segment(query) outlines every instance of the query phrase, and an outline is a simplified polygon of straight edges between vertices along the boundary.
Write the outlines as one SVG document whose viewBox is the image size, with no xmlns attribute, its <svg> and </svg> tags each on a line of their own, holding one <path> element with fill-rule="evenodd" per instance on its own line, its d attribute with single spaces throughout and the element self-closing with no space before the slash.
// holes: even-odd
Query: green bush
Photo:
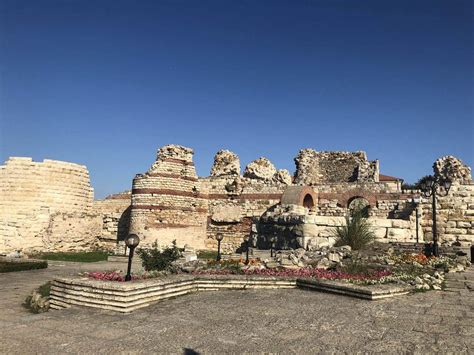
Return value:
<svg viewBox="0 0 474 355">
<path fill-rule="evenodd" d="M 375 235 L 370 224 L 360 211 L 354 211 L 351 217 L 346 217 L 346 223 L 344 226 L 336 227 L 332 232 L 332 236 L 336 238 L 336 246 L 350 245 L 353 250 L 359 250 L 364 248 L 375 240 Z"/>
<path fill-rule="evenodd" d="M 58 261 L 81 262 L 91 262 L 106 261 L 108 257 L 107 252 L 99 251 L 93 251 L 89 252 L 60 252 L 40 253 L 33 256 L 38 259 Z"/>
<path fill-rule="evenodd" d="M 0 261 L 0 273 L 11 272 L 31 270 L 47 268 L 49 266 L 48 265 L 47 261 L 17 261 L 19 262 L 13 261 Z"/>
<path fill-rule="evenodd" d="M 180 257 L 181 257 L 181 253 L 180 249 L 176 245 L 176 240 L 174 240 L 171 247 L 167 247 L 161 250 L 158 248 L 158 244 L 155 242 L 150 249 L 139 249 L 137 252 L 138 256 L 141 258 L 143 267 L 146 271 L 150 271 L 155 270 L 160 271 L 170 269 L 172 263 Z"/>
</svg>

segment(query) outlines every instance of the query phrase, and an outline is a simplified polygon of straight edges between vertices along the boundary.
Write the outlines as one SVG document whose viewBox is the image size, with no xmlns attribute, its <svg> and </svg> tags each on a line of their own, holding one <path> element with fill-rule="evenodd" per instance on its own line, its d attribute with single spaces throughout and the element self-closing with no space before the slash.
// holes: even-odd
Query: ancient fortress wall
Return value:
<svg viewBox="0 0 474 355">
<path fill-rule="evenodd" d="M 245 236 L 251 234 L 253 221 L 259 218 L 267 209 L 279 203 L 284 190 L 288 186 L 281 184 L 266 184 L 262 181 L 240 177 L 234 178 L 230 177 L 210 177 L 202 180 L 203 185 L 207 186 L 209 192 L 208 196 L 209 200 L 209 208 L 207 222 L 206 247 L 212 249 L 217 247 L 216 237 L 217 233 L 221 233 L 224 237 L 222 247 L 224 251 L 233 251 L 241 246 Z M 229 193 L 225 188 L 234 182 L 236 178 L 240 187 L 238 191 Z"/>
<path fill-rule="evenodd" d="M 88 248 L 97 231 L 99 219 L 92 214 L 93 192 L 90 183 L 89 174 L 86 167 L 81 165 L 53 160 L 45 160 L 41 162 L 33 162 L 31 158 L 10 158 L 0 169 L 0 252 L 7 252 L 17 250 L 44 250 L 78 248 Z"/>
<path fill-rule="evenodd" d="M 362 181 L 375 182 L 379 182 L 379 163 L 377 160 L 373 161 L 368 161 L 365 152 L 318 152 L 312 149 L 301 149 L 295 160 L 296 168 L 295 179 L 295 183 L 299 185 L 315 185 L 327 183 L 362 182 Z"/>
<path fill-rule="evenodd" d="M 149 245 L 156 242 L 161 245 L 168 245 L 175 239 L 181 247 L 186 244 L 196 248 L 205 249 L 204 241 L 206 232 L 207 202 L 207 194 L 202 189 L 196 173 L 192 159 L 193 153 L 192 149 L 179 146 L 166 146 L 158 150 L 156 161 L 146 173 L 137 175 L 133 181 L 130 221 L 130 233 L 134 233 L 139 235 L 144 245 Z"/>
<path fill-rule="evenodd" d="M 438 197 L 437 210 L 437 227 L 440 244 L 451 244 L 458 241 L 461 245 L 468 246 L 474 244 L 474 184 L 472 181 L 463 183 L 456 182 L 451 188 L 448 195 L 444 197 Z M 422 211 L 422 225 L 429 241 L 432 239 L 432 210 L 431 199 L 425 199 L 425 202 L 421 205 Z"/>
<path fill-rule="evenodd" d="M 431 241 L 432 213 L 430 200 L 426 199 L 417 207 L 411 200 L 421 197 L 419 191 L 403 192 L 400 188 L 400 179 L 379 175 L 379 161 L 368 161 L 364 152 L 317 152 L 311 149 L 301 150 L 295 160 L 297 170 L 293 177 L 285 170 L 279 170 L 266 158 L 258 158 L 246 166 L 242 174 L 238 156 L 227 150 L 217 152 L 209 177 L 199 178 L 196 174 L 193 161 L 193 150 L 182 146 L 170 145 L 159 149 L 155 161 L 147 172 L 135 176 L 131 191 L 110 196 L 103 200 L 94 201 L 87 167 L 70 163 L 48 160 L 34 163 L 31 158 L 10 158 L 0 169 L 0 253 L 18 250 L 29 251 L 81 250 L 99 248 L 118 251 L 129 232 L 140 235 L 142 247 L 157 242 L 160 246 L 168 245 L 175 239 L 179 246 L 189 245 L 197 249 L 216 249 L 216 234 L 223 234 L 223 251 L 232 252 L 241 247 L 246 235 L 277 234 L 292 238 L 299 246 L 309 243 L 332 244 L 331 230 L 344 223 L 344 218 L 354 206 L 364 207 L 379 241 L 391 242 L 415 242 L 417 226 L 419 241 Z M 474 241 L 474 187 L 469 168 L 453 157 L 444 157 L 435 162 L 435 174 L 448 178 L 454 182 L 447 196 L 438 198 L 438 231 L 441 244 L 460 243 L 469 247 Z M 305 192 L 301 197 L 290 196 L 295 191 Z M 420 217 L 416 224 L 416 211 Z"/>
<path fill-rule="evenodd" d="M 125 253 L 123 241 L 129 233 L 131 205 L 131 191 L 112 195 L 104 199 L 94 201 L 93 206 L 93 213 L 101 217 L 102 219 L 102 224 L 101 233 L 98 239 L 98 246 L 103 249 L 113 250 L 119 253 Z"/>
</svg>

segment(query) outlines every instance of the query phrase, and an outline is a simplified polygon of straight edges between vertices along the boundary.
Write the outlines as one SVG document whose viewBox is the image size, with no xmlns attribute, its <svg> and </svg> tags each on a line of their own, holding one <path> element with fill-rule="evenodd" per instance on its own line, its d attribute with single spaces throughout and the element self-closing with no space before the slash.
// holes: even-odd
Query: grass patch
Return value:
<svg viewBox="0 0 474 355">
<path fill-rule="evenodd" d="M 9 262 L 4 261 L 0 261 L 0 273 L 12 272 L 21 271 L 41 269 L 47 268 L 49 266 L 48 265 L 47 261 L 24 261 L 26 262 L 18 261 L 7 261 Z"/>
<path fill-rule="evenodd" d="M 108 256 L 108 252 L 96 251 L 90 252 L 61 252 L 41 253 L 34 256 L 35 258 L 45 260 L 61 261 L 74 262 L 90 262 L 107 261 Z"/>
<path fill-rule="evenodd" d="M 197 255 L 199 259 L 207 260 L 210 259 L 215 260 L 217 257 L 217 251 L 213 250 L 200 250 L 202 251 L 198 251 Z"/>
</svg>

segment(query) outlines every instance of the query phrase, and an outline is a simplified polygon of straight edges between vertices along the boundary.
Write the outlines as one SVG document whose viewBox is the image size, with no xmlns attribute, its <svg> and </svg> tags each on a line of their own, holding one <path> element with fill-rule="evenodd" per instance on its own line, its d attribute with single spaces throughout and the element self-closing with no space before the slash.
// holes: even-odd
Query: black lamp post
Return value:
<svg viewBox="0 0 474 355">
<path fill-rule="evenodd" d="M 245 243 L 246 247 L 246 257 L 245 264 L 248 265 L 249 263 L 249 253 L 250 239 L 250 235 L 246 235 L 244 238 Z"/>
<path fill-rule="evenodd" d="M 436 209 L 436 196 L 443 197 L 447 195 L 452 184 L 450 180 L 442 178 L 438 176 L 429 176 L 421 182 L 421 189 L 425 197 L 432 197 L 432 216 L 433 224 L 432 228 L 433 240 L 433 256 L 439 256 L 439 252 L 436 217 L 437 212 Z"/>
<path fill-rule="evenodd" d="M 216 261 L 220 261 L 221 259 L 221 242 L 223 239 L 223 234 L 221 233 L 217 233 L 216 235 L 216 239 L 218 243 L 218 251 L 216 259 Z"/>
<path fill-rule="evenodd" d="M 419 198 L 413 198 L 412 197 L 411 202 L 415 210 L 416 226 L 416 243 L 418 246 L 419 242 L 419 218 L 418 207 L 421 201 L 421 199 Z"/>
<path fill-rule="evenodd" d="M 132 260 L 135 248 L 137 247 L 140 241 L 140 239 L 137 235 L 133 234 L 130 234 L 125 241 L 126 246 L 130 249 L 129 254 L 127 273 L 125 277 L 125 281 L 130 281 L 131 279 L 131 270 Z"/>
<path fill-rule="evenodd" d="M 271 248 L 270 249 L 271 253 L 270 256 L 273 257 L 274 257 L 274 250 L 275 246 L 276 238 L 277 237 L 274 236 L 270 237 L 270 240 L 269 238 Z"/>
</svg>

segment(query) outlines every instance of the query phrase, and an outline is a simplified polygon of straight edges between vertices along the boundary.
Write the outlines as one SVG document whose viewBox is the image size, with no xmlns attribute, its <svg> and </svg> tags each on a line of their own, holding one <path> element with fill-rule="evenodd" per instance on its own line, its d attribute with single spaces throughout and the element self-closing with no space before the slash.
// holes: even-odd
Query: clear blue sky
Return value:
<svg viewBox="0 0 474 355">
<path fill-rule="evenodd" d="M 278 167 L 294 171 L 293 158 L 301 148 L 311 147 L 317 150 L 366 150 L 370 159 L 380 159 L 382 173 L 403 177 L 410 183 L 431 172 L 432 162 L 441 155 L 456 155 L 470 166 L 474 166 L 473 129 L 473 8 L 470 0 L 347 1 L 167 0 L 0 0 L 0 161 L 10 156 L 31 156 L 36 160 L 47 158 L 81 163 L 88 166 L 97 198 L 130 188 L 133 175 L 147 170 L 154 160 L 157 148 L 170 142 L 194 148 L 197 171 L 202 177 L 209 174 L 215 152 L 224 147 L 240 155 L 242 166 L 261 156 L 266 156 Z"/>
</svg>

